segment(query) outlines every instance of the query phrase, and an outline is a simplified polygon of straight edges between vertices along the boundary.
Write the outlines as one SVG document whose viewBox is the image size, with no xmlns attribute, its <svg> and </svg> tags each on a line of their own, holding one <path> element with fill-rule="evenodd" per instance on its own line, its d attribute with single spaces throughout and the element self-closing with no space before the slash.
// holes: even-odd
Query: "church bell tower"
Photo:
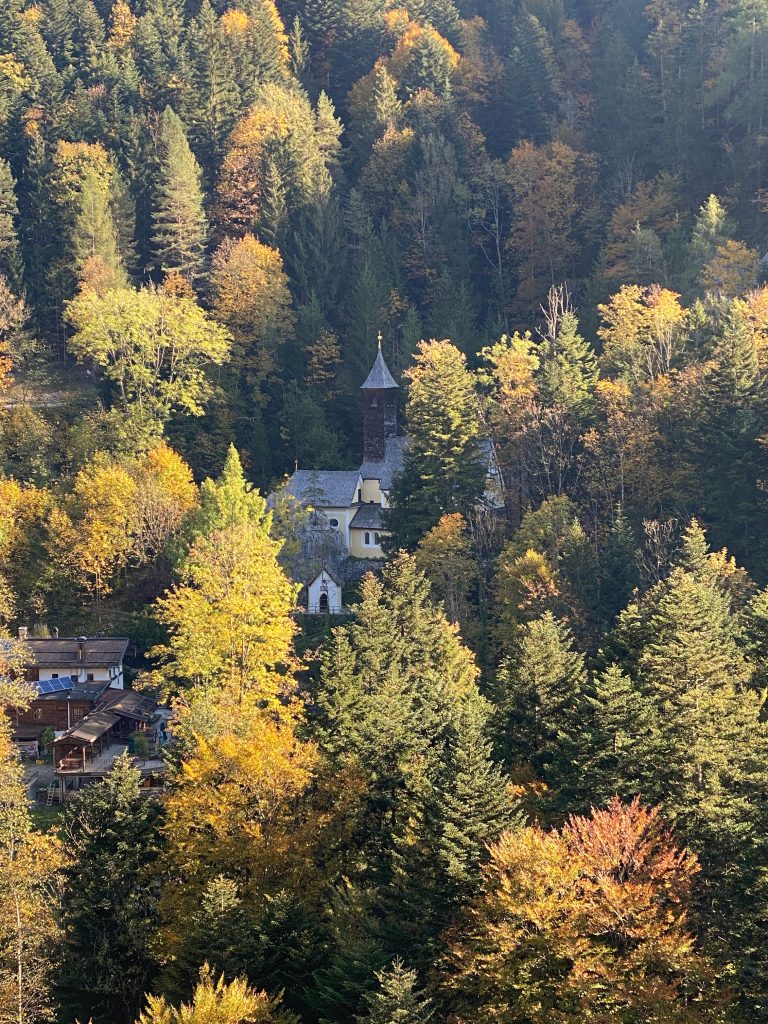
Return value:
<svg viewBox="0 0 768 1024">
<path fill-rule="evenodd" d="M 377 356 L 367 378 L 362 385 L 364 408 L 364 461 L 379 461 L 384 459 L 387 439 L 397 435 L 397 408 L 396 393 L 399 388 L 386 365 L 381 349 L 381 335 L 379 335 Z"/>
</svg>

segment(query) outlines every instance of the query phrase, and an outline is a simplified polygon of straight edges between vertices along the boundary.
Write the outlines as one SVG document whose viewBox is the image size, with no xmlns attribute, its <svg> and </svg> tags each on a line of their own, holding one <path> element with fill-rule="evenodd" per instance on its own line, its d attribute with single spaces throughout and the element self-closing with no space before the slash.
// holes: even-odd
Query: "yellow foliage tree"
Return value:
<svg viewBox="0 0 768 1024">
<path fill-rule="evenodd" d="M 162 441 L 127 469 L 136 482 L 134 523 L 131 541 L 131 552 L 134 559 L 139 564 L 155 560 L 166 548 L 170 539 L 178 534 L 188 516 L 198 504 L 198 490 L 189 467 L 179 454 Z"/>
<path fill-rule="evenodd" d="M 229 723 L 222 717 L 215 727 L 222 729 L 210 737 L 195 735 L 193 747 L 175 775 L 174 786 L 168 798 L 165 830 L 168 857 L 174 882 L 166 891 L 165 902 L 176 908 L 168 920 L 179 922 L 186 918 L 177 911 L 186 903 L 191 908 L 208 883 L 223 871 L 242 882 L 247 893 L 255 897 L 270 891 L 293 874 L 298 878 L 308 870 L 305 845 L 309 838 L 301 835 L 301 824 L 296 817 L 296 802 L 311 784 L 319 755 L 314 746 L 298 740 L 291 721 L 281 720 L 257 706 L 257 701 L 249 698 L 245 704 L 230 710 Z"/>
<path fill-rule="evenodd" d="M 705 291 L 721 298 L 733 298 L 746 292 L 755 286 L 757 279 L 759 254 L 756 250 L 748 248 L 743 242 L 728 240 L 718 247 L 712 260 L 706 264 L 701 273 L 701 284 Z"/>
<path fill-rule="evenodd" d="M 507 177 L 512 209 L 511 228 L 507 243 L 515 262 L 518 279 L 517 299 L 522 309 L 533 309 L 541 302 L 549 288 L 573 276 L 574 261 L 578 251 L 577 231 L 580 216 L 589 206 L 589 194 L 595 186 L 596 162 L 592 156 L 579 153 L 561 141 L 556 140 L 543 147 L 527 141 L 519 143 L 510 155 L 507 166 Z"/>
<path fill-rule="evenodd" d="M 479 574 L 466 521 L 460 513 L 443 515 L 438 523 L 421 539 L 415 553 L 416 566 L 428 579 L 435 599 L 442 601 L 448 620 L 459 624 L 464 639 L 468 640 L 476 636 L 478 624 L 470 606 L 470 597 L 473 587 L 477 586 Z"/>
<path fill-rule="evenodd" d="M 298 1018 L 278 1006 L 280 1001 L 250 987 L 245 979 L 236 979 L 226 984 L 222 975 L 215 983 L 208 965 L 204 965 L 201 971 L 200 979 L 189 1004 L 182 1003 L 178 1008 L 171 1005 L 161 996 L 149 996 L 146 1009 L 139 1017 L 137 1024 L 293 1024 Z"/>
<path fill-rule="evenodd" d="M 331 182 L 325 163 L 326 156 L 316 114 L 303 92 L 270 82 L 260 88 L 257 101 L 250 110 L 236 125 L 230 137 L 229 148 L 222 164 L 215 215 L 220 228 L 231 234 L 258 230 L 266 196 L 270 166 L 279 167 L 281 184 L 291 205 L 298 210 L 311 200 L 328 194 Z"/>
<path fill-rule="evenodd" d="M 98 602 L 111 591 L 115 576 L 127 563 L 136 516 L 136 482 L 125 468 L 98 457 L 95 462 L 81 470 L 76 477 L 73 492 L 73 520 L 76 524 L 76 540 L 69 554 L 77 576 Z"/>
<path fill-rule="evenodd" d="M 261 243 L 249 232 L 241 240 L 226 239 L 213 256 L 210 277 L 213 314 L 231 329 L 234 340 L 232 358 L 233 365 L 245 374 L 250 383 L 257 385 L 273 370 L 275 349 L 290 336 L 296 321 L 287 279 L 280 252 Z"/>
<path fill-rule="evenodd" d="M 618 375 L 634 385 L 647 383 L 661 375 L 669 373 L 680 350 L 687 312 L 679 303 L 679 294 L 657 285 L 646 287 L 635 285 L 625 285 L 604 304 L 597 306 L 603 322 L 597 333 L 603 343 L 602 364 L 609 374 Z"/>
<path fill-rule="evenodd" d="M 164 659 L 163 673 L 167 681 L 227 689 L 241 699 L 247 694 L 255 694 L 273 708 L 280 708 L 280 695 L 293 684 L 284 670 L 292 665 L 292 640 L 297 627 L 291 617 L 297 591 L 276 561 L 283 543 L 270 537 L 269 515 L 260 519 L 240 522 L 198 537 L 181 567 L 180 580 L 157 604 L 157 617 L 171 631 L 168 645 L 155 649 Z"/>
</svg>

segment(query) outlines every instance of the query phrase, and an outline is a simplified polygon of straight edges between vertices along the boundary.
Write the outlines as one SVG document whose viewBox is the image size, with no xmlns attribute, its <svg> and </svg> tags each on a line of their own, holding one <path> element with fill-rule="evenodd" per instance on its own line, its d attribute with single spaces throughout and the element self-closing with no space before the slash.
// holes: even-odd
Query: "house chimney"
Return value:
<svg viewBox="0 0 768 1024">
<path fill-rule="evenodd" d="M 79 663 L 83 663 L 85 660 L 85 649 L 86 637 L 82 636 L 77 638 L 77 659 Z"/>
<path fill-rule="evenodd" d="M 18 626 L 18 639 L 23 642 L 28 639 L 28 626 Z"/>
</svg>

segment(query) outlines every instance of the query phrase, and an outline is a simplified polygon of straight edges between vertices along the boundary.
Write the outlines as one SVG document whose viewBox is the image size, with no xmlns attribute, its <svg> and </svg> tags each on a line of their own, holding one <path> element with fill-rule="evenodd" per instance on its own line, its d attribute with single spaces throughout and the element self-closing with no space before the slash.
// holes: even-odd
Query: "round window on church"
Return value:
<svg viewBox="0 0 768 1024">
<path fill-rule="evenodd" d="M 339 524 L 339 523 L 338 519 L 334 518 L 330 518 L 329 521 L 331 527 L 338 528 Z"/>
</svg>

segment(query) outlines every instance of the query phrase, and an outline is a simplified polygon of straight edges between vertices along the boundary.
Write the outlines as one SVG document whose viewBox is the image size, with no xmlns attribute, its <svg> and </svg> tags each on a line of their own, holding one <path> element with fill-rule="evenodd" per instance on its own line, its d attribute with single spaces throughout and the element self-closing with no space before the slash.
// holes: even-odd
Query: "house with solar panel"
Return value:
<svg viewBox="0 0 768 1024">
<path fill-rule="evenodd" d="M 24 627 L 19 628 L 19 638 L 23 643 L 26 656 L 24 669 L 26 680 L 35 686 L 37 693 L 28 708 L 14 710 L 11 714 L 14 737 L 22 752 L 32 754 L 41 735 L 49 728 L 58 733 L 71 729 L 95 710 L 109 692 L 124 692 L 124 660 L 130 641 L 125 637 L 68 638 L 50 637 L 30 637 Z"/>
<path fill-rule="evenodd" d="M 368 571 L 376 571 L 384 557 L 383 540 L 387 535 L 384 519 L 394 479 L 402 471 L 408 438 L 398 434 L 397 395 L 399 387 L 383 358 L 380 336 L 378 350 L 372 367 L 361 388 L 363 395 L 363 461 L 356 470 L 297 469 L 286 483 L 286 493 L 313 511 L 301 541 L 302 555 L 299 566 L 291 566 L 291 576 L 303 585 L 303 601 L 309 613 L 323 613 L 343 610 L 343 587 L 357 582 Z M 491 508 L 504 508 L 500 471 L 492 443 L 488 439 L 482 445 L 487 468 L 485 501 Z M 319 559 L 314 553 L 328 544 L 322 537 L 330 530 L 340 535 L 341 547 L 334 555 Z"/>
</svg>

